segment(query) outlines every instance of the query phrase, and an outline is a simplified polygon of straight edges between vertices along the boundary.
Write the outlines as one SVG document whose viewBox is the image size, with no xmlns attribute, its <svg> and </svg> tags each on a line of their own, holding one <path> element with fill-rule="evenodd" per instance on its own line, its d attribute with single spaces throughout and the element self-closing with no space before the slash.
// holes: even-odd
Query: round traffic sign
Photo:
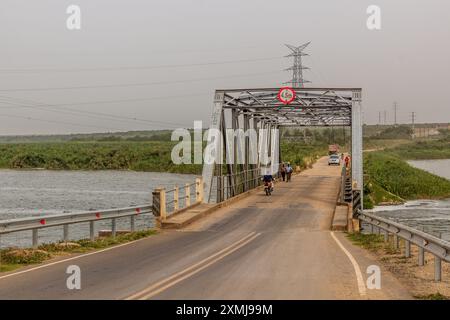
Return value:
<svg viewBox="0 0 450 320">
<path fill-rule="evenodd" d="M 296 97 L 295 91 L 290 87 L 281 87 L 277 96 L 278 100 L 284 104 L 287 105 L 294 101 Z"/>
</svg>

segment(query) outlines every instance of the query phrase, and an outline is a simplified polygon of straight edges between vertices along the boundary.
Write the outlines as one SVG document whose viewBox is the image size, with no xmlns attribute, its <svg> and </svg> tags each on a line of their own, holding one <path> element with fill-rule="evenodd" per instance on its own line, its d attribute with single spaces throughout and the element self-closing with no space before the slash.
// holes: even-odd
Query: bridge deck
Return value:
<svg viewBox="0 0 450 320">
<path fill-rule="evenodd" d="M 339 167 L 327 167 L 326 158 L 322 158 L 312 169 L 295 176 L 290 183 L 276 183 L 273 195 L 269 197 L 260 192 L 219 210 L 179 231 L 163 231 L 160 235 L 132 243 L 121 247 L 48 266 L 40 269 L 0 279 L 0 299 L 21 298 L 92 299 L 96 298 L 191 299 L 368 299 L 411 298 L 406 289 L 387 271 L 382 269 L 382 290 L 365 290 L 359 287 L 355 270 L 361 270 L 363 285 L 367 278 L 366 267 L 378 263 L 365 251 L 350 244 L 344 234 L 329 232 L 339 187 Z M 69 291 L 66 287 L 66 267 L 73 264 L 81 267 L 82 289 Z"/>
</svg>

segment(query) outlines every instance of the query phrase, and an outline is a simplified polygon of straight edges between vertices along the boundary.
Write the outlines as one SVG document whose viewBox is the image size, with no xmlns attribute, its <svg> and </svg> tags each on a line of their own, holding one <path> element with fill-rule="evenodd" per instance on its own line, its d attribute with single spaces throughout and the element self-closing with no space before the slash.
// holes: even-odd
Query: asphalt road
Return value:
<svg viewBox="0 0 450 320">
<path fill-rule="evenodd" d="M 44 265 L 21 270 L 17 272 L 0 276 L 0 299 L 406 299 L 410 298 L 408 292 L 388 271 L 381 269 L 381 289 L 367 289 L 365 283 L 368 276 L 366 272 L 367 267 L 378 263 L 367 252 L 352 245 L 343 234 L 329 232 L 338 191 L 340 168 L 326 166 L 326 159 L 321 159 L 314 168 L 294 177 L 291 183 L 276 183 L 273 195 L 268 197 L 261 193 L 252 195 L 230 206 L 219 210 L 202 220 L 181 231 L 165 231 L 156 236 L 92 254 L 61 258 Z M 66 285 L 67 277 L 66 270 L 69 265 L 78 265 L 81 271 L 81 290 L 69 290 Z"/>
</svg>

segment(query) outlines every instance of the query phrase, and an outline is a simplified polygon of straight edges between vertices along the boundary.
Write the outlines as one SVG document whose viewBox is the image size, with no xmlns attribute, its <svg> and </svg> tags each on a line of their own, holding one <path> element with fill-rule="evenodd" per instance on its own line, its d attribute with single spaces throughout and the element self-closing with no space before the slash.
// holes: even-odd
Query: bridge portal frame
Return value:
<svg viewBox="0 0 450 320">
<path fill-rule="evenodd" d="M 226 167 L 228 187 L 231 195 L 235 195 L 240 192 L 236 189 L 239 182 L 241 192 L 246 191 L 255 186 L 254 177 L 247 177 L 262 168 L 258 160 L 257 166 L 248 163 L 249 139 L 245 136 L 243 141 L 238 137 L 226 137 L 226 129 L 241 129 L 245 130 L 252 128 L 259 131 L 264 128 L 269 129 L 276 129 L 284 127 L 337 126 L 346 126 L 351 127 L 351 160 L 353 188 L 361 193 L 361 210 L 362 208 L 363 170 L 362 143 L 362 126 L 363 122 L 362 97 L 362 88 L 293 88 L 296 95 L 295 100 L 286 106 L 277 99 L 280 88 L 260 88 L 258 89 L 220 89 L 215 91 L 210 128 L 223 133 L 221 139 L 215 139 L 210 129 L 207 139 L 208 144 L 213 144 L 216 151 L 215 159 L 235 157 L 236 148 L 245 149 L 245 162 L 241 164 L 234 164 L 220 165 L 215 162 L 203 164 L 203 180 L 205 184 L 205 200 L 210 203 L 214 178 L 216 176 L 216 188 L 217 196 L 216 201 L 224 200 L 223 193 L 225 188 L 223 172 Z M 258 134 L 258 143 L 269 150 L 271 156 L 280 158 L 280 137 L 270 137 L 270 130 L 268 136 Z M 236 178 L 239 172 L 244 173 L 240 183 Z M 235 150 L 230 150 L 231 144 Z M 235 139 L 232 144 L 230 139 Z"/>
</svg>

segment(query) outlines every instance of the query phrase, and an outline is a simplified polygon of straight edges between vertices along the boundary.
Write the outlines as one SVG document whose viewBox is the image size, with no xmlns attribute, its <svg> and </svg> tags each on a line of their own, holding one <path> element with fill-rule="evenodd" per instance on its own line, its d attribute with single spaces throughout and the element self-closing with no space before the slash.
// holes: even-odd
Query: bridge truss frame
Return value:
<svg viewBox="0 0 450 320">
<path fill-rule="evenodd" d="M 309 127 L 346 126 L 351 127 L 351 154 L 352 180 L 357 185 L 355 189 L 360 191 L 363 185 L 362 132 L 362 88 L 292 88 L 295 92 L 295 99 L 288 105 L 281 103 L 278 99 L 279 88 L 261 88 L 257 89 L 220 89 L 215 92 L 210 128 L 222 133 L 222 137 L 216 140 L 210 130 L 207 140 L 209 144 L 214 144 L 217 158 L 234 157 L 235 150 L 245 151 L 245 162 L 240 164 L 229 164 L 205 163 L 203 167 L 203 178 L 205 185 L 205 201 L 210 203 L 215 179 L 216 202 L 225 200 L 224 190 L 227 189 L 227 195 L 232 196 L 244 192 L 258 185 L 259 175 L 255 175 L 261 168 L 260 164 L 250 164 L 248 160 L 249 156 L 249 146 L 251 142 L 248 137 L 229 136 L 225 133 L 227 129 L 241 129 L 245 132 L 249 129 L 266 132 L 258 135 L 259 152 L 265 148 L 273 159 L 278 160 L 272 162 L 272 170 L 280 161 L 280 136 L 273 134 L 271 129 L 277 129 L 285 127 Z"/>
</svg>

